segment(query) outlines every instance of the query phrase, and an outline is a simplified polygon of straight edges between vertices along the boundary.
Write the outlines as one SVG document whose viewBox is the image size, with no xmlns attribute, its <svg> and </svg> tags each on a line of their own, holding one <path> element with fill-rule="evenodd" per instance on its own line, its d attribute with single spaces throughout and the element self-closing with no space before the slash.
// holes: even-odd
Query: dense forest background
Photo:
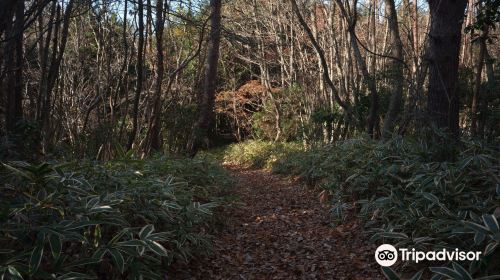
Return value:
<svg viewBox="0 0 500 280">
<path fill-rule="evenodd" d="M 414 134 L 434 124 L 438 128 L 447 129 L 456 139 L 460 136 L 493 139 L 498 136 L 498 50 L 496 42 L 498 14 L 496 1 L 461 2 L 449 10 L 424 1 L 350 1 L 284 3 L 272 1 L 230 2 L 211 8 L 207 3 L 183 1 L 7 1 L 2 12 L 2 42 L 1 109 L 2 155 L 15 158 L 16 153 L 33 158 L 49 154 L 104 159 L 114 158 L 117 145 L 149 154 L 155 150 L 186 151 L 196 122 L 206 115 L 211 125 L 206 125 L 203 146 L 214 146 L 221 142 L 257 138 L 279 141 L 303 141 L 306 146 L 319 142 L 329 143 L 366 133 L 375 138 Z M 202 97 L 215 95 L 215 116 L 211 113 L 214 101 L 210 98 L 204 101 Z M 222 8 L 220 20 L 209 19 Z M 438 18 L 446 18 L 446 23 L 438 23 Z"/>
<path fill-rule="evenodd" d="M 224 224 L 219 213 L 233 207 L 228 189 L 234 183 L 218 162 L 270 169 L 274 172 L 299 176 L 306 186 L 321 187 L 320 202 L 329 201 L 335 223 L 345 222 L 355 209 L 369 224 L 372 241 L 391 240 L 421 248 L 452 247 L 484 250 L 485 258 L 478 262 L 448 265 L 446 269 L 417 272 L 415 280 L 432 272 L 455 280 L 496 273 L 494 261 L 499 259 L 500 178 L 498 141 L 500 136 L 500 50 L 498 42 L 500 14 L 499 0 L 333 0 L 327 1 L 305 0 L 196 1 L 188 0 L 1 0 L 0 5 L 0 182 L 0 248 L 0 279 L 46 279 L 162 279 L 172 263 L 189 260 L 209 247 L 211 235 Z M 383 271 L 389 279 L 399 279 L 394 270 Z M 421 267 L 404 267 L 405 272 L 415 272 Z"/>
</svg>

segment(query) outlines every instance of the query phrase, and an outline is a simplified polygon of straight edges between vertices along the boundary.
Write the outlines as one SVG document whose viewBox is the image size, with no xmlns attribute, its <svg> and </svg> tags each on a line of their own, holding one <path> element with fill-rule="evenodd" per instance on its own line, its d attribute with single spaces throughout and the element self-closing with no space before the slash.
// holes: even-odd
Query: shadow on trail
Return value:
<svg viewBox="0 0 500 280">
<path fill-rule="evenodd" d="M 236 167 L 228 167 L 237 181 L 234 191 L 243 203 L 242 207 L 232 209 L 230 213 L 224 213 L 230 221 L 230 225 L 215 237 L 214 253 L 211 257 L 194 260 L 190 265 L 177 266 L 172 279 L 361 279 L 383 279 L 379 267 L 373 258 L 375 247 L 370 244 L 363 235 L 360 223 L 357 219 L 348 220 L 342 225 L 334 227 L 330 224 L 329 206 L 325 206 L 319 203 L 316 190 L 305 188 L 292 179 L 274 174 L 263 170 L 243 169 Z"/>
</svg>

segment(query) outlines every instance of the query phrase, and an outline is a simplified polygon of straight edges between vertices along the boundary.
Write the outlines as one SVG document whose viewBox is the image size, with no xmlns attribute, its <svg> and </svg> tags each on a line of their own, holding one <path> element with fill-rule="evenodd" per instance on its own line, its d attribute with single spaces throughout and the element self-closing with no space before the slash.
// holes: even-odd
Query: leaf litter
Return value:
<svg viewBox="0 0 500 280">
<path fill-rule="evenodd" d="M 178 263 L 173 266 L 171 279 L 239 279 L 243 280 L 258 279 L 384 279 L 373 257 L 375 246 L 369 243 L 359 220 L 352 216 L 342 224 L 335 227 L 331 222 L 329 210 L 331 206 L 319 203 L 317 190 L 305 187 L 296 179 L 273 174 L 265 170 L 243 169 L 239 167 L 228 166 L 237 181 L 237 185 L 233 190 L 243 203 L 240 207 L 232 208 L 221 214 L 227 217 L 229 225 L 215 236 L 213 254 L 207 257 L 200 257 L 187 264 Z"/>
</svg>

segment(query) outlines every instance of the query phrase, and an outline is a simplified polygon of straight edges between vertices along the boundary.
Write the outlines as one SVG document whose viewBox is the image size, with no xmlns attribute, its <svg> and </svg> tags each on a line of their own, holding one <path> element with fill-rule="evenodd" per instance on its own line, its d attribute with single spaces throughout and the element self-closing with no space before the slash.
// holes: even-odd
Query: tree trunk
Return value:
<svg viewBox="0 0 500 280">
<path fill-rule="evenodd" d="M 291 0 L 292 8 L 300 24 L 306 33 L 314 48 L 318 54 L 323 70 L 323 78 L 326 83 L 329 87 L 333 94 L 335 101 L 345 110 L 347 114 L 352 114 L 351 106 L 347 99 L 343 101 L 340 97 L 338 90 L 331 79 L 329 72 L 329 68 L 325 56 L 323 49 L 321 48 L 312 31 L 305 21 L 295 0 Z"/>
<path fill-rule="evenodd" d="M 16 9 L 16 3 L 19 1 L 15 0 L 6 0 L 1 2 L 2 8 L 1 10 L 0 8 L 0 36 L 2 35 L 4 31 L 11 27 L 12 22 L 12 17 Z"/>
<path fill-rule="evenodd" d="M 159 151 L 162 145 L 160 135 L 162 99 L 161 100 L 162 90 L 162 85 L 164 73 L 164 65 L 163 43 L 164 15 L 164 7 L 163 0 L 157 0 L 156 7 L 156 61 L 156 69 L 155 94 L 154 109 L 153 107 L 152 121 L 150 129 L 150 150 L 155 151 Z"/>
<path fill-rule="evenodd" d="M 198 118 L 195 124 L 190 138 L 188 142 L 187 149 L 189 156 L 194 157 L 200 148 L 202 143 L 206 140 L 213 118 L 213 111 L 215 100 L 215 94 L 217 83 L 217 70 L 219 55 L 219 51 L 221 27 L 221 12 L 222 0 L 210 0 L 211 16 L 210 20 L 211 24 L 210 38 L 209 39 L 205 69 L 205 75 L 203 85 L 203 90 L 199 106 Z"/>
<path fill-rule="evenodd" d="M 397 119 L 402 107 L 403 89 L 403 79 L 404 81 L 403 72 L 403 47 L 399 32 L 398 21 L 394 0 L 385 0 L 385 13 L 387 16 L 392 48 L 392 60 L 389 66 L 390 86 L 390 91 L 392 92 L 388 111 L 385 117 L 382 135 L 383 138 L 389 138 L 393 132 Z"/>
<path fill-rule="evenodd" d="M 487 80 L 485 96 L 491 96 L 494 92 L 495 79 L 493 63 L 494 63 L 494 59 L 492 59 L 490 55 L 487 46 L 484 50 L 484 60 Z M 482 117 L 478 119 L 478 123 L 477 134 L 481 135 L 485 133 L 485 124 L 486 120 L 483 115 Z M 481 107 L 481 111 L 486 111 L 488 107 L 488 99 L 485 98 L 477 105 Z"/>
<path fill-rule="evenodd" d="M 439 128 L 448 130 L 454 138 L 458 140 L 459 136 L 459 98 L 457 90 L 459 56 L 462 26 L 467 0 L 429 0 L 429 5 L 431 17 L 431 23 L 429 35 L 428 57 L 429 61 L 429 75 L 427 111 L 431 122 Z"/>
<path fill-rule="evenodd" d="M 144 55 L 144 5 L 143 0 L 138 0 L 138 33 L 139 35 L 137 51 L 137 61 L 136 65 L 137 77 L 133 107 L 132 116 L 132 130 L 130 133 L 127 146 L 127 150 L 130 150 L 135 140 L 138 128 L 138 113 L 140 97 L 143 85 L 143 76 L 144 69 L 143 65 Z"/>
<path fill-rule="evenodd" d="M 74 0 L 70 0 L 65 8 L 65 11 L 63 19 L 63 24 L 60 41 L 59 43 L 58 40 L 59 27 L 57 24 L 54 33 L 51 63 L 47 75 L 47 83 L 46 81 L 41 107 L 41 113 L 40 117 L 42 137 L 42 147 L 44 152 L 46 151 L 51 141 L 52 135 L 50 127 L 50 117 L 52 105 L 52 92 L 56 84 L 67 41 L 72 10 L 74 4 Z M 59 15 L 61 7 L 58 7 L 57 18 L 56 22 L 59 22 Z"/>
<path fill-rule="evenodd" d="M 22 104 L 22 100 L 23 96 L 22 92 L 23 88 L 23 40 L 24 18 L 24 1 L 17 1 L 17 4 L 15 8 L 15 22 L 9 27 L 7 27 L 8 32 L 6 33 L 8 53 L 6 51 L 7 85 L 7 99 L 6 124 L 7 132 L 12 134 L 16 133 L 17 124 L 23 119 Z"/>
<path fill-rule="evenodd" d="M 370 136 L 374 137 L 374 132 L 375 124 L 378 118 L 379 99 L 378 94 L 376 87 L 375 77 L 375 73 L 369 74 L 368 67 L 365 59 L 362 55 L 359 46 L 356 33 L 357 13 L 352 14 L 354 15 L 349 16 L 347 11 L 345 7 L 340 0 L 336 0 L 337 4 L 348 26 L 349 39 L 354 52 L 357 64 L 360 69 L 368 89 L 370 96 L 370 109 L 368 118 L 367 123 L 367 129 Z"/>
<path fill-rule="evenodd" d="M 413 15 L 412 23 L 412 41 L 413 45 L 414 61 L 413 67 L 414 77 L 416 77 L 417 70 L 418 66 L 420 63 L 420 58 L 419 37 L 419 25 L 418 4 L 418 0 L 413 0 L 413 7 L 412 11 Z"/>
<path fill-rule="evenodd" d="M 476 71 L 474 81 L 474 85 L 472 101 L 471 108 L 471 135 L 475 135 L 477 132 L 477 123 L 478 105 L 480 101 L 480 93 L 482 78 L 482 72 L 484 64 L 484 60 L 486 51 L 486 40 L 488 36 L 488 32 L 489 26 L 485 24 L 483 27 L 482 33 L 480 37 L 477 41 L 479 45 L 479 52 L 477 58 Z"/>
</svg>

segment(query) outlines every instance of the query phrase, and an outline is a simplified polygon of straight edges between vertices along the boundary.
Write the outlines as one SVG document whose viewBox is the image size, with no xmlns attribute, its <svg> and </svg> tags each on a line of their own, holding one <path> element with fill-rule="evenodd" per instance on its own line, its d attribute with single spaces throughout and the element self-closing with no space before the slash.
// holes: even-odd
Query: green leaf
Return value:
<svg viewBox="0 0 500 280">
<path fill-rule="evenodd" d="M 70 272 L 70 273 L 65 274 L 58 277 L 57 279 L 60 280 L 71 280 L 88 279 L 98 279 L 95 277 L 91 276 L 81 273 L 74 272 Z"/>
<path fill-rule="evenodd" d="M 81 259 L 69 264 L 63 267 L 67 269 L 73 267 L 78 267 L 82 266 L 82 267 L 86 265 L 98 263 L 100 261 L 93 258 L 83 258 L 85 259 Z"/>
<path fill-rule="evenodd" d="M 463 278 L 460 273 L 457 272 L 449 268 L 445 267 L 430 267 L 429 269 L 433 272 L 437 274 L 442 275 L 451 279 L 458 280 L 463 279 Z"/>
<path fill-rule="evenodd" d="M 59 259 L 62 249 L 62 242 L 60 236 L 59 236 L 55 234 L 51 234 L 49 237 L 49 243 L 51 248 L 51 252 L 55 260 Z"/>
<path fill-rule="evenodd" d="M 143 276 L 144 276 L 144 279 L 161 280 L 165 279 L 165 278 L 161 276 L 161 275 L 148 270 L 144 270 L 139 273 Z"/>
<path fill-rule="evenodd" d="M 483 215 L 482 217 L 485 225 L 487 226 L 490 231 L 494 232 L 498 232 L 499 230 L 499 226 L 498 221 L 497 221 L 495 216 L 491 215 Z"/>
<path fill-rule="evenodd" d="M 400 280 L 401 278 L 394 270 L 389 267 L 382 267 L 382 271 L 385 277 L 390 280 Z"/>
<path fill-rule="evenodd" d="M 470 215 L 471 219 L 475 222 L 477 223 L 481 222 L 481 220 L 480 216 L 479 216 L 473 212 L 471 210 Z"/>
<path fill-rule="evenodd" d="M 500 244 L 496 242 L 492 242 L 490 243 L 486 246 L 486 247 L 484 251 L 484 255 L 487 256 L 493 253 L 495 250 L 499 245 Z"/>
<path fill-rule="evenodd" d="M 0 254 L 10 254 L 14 252 L 15 252 L 15 250 L 7 249 L 0 249 Z"/>
<path fill-rule="evenodd" d="M 480 232 L 484 234 L 490 234 L 490 233 L 489 229 L 483 226 L 473 222 L 467 221 L 465 221 L 464 224 L 473 230 L 477 232 Z"/>
<path fill-rule="evenodd" d="M 484 240 L 486 236 L 484 233 L 477 231 L 475 234 L 474 239 L 474 243 L 477 245 L 481 244 Z"/>
<path fill-rule="evenodd" d="M 125 269 L 125 261 L 122 254 L 121 254 L 119 250 L 113 248 L 108 250 L 112 257 L 120 272 L 123 274 Z"/>
<path fill-rule="evenodd" d="M 145 246 L 145 242 L 140 240 L 129 240 L 127 241 L 119 242 L 114 245 L 121 246 L 125 246 L 138 247 Z"/>
<path fill-rule="evenodd" d="M 115 235 L 109 242 L 109 244 L 113 244 L 117 242 L 128 230 L 129 229 L 123 229 Z"/>
<path fill-rule="evenodd" d="M 410 280 L 420 280 L 422 276 L 424 270 L 421 270 L 419 271 L 415 274 L 414 274 Z"/>
<path fill-rule="evenodd" d="M 168 240 L 170 236 L 169 232 L 157 232 L 159 233 L 154 233 L 149 235 L 148 238 L 148 240 L 155 241 L 166 241 Z"/>
<path fill-rule="evenodd" d="M 12 277 L 15 277 L 15 279 L 23 279 L 23 278 L 19 271 L 13 266 L 9 265 L 7 268 L 9 273 Z"/>
<path fill-rule="evenodd" d="M 436 204 L 439 204 L 440 202 L 438 197 L 433 194 L 425 192 L 422 193 L 422 194 L 424 197 L 425 198 Z"/>
<path fill-rule="evenodd" d="M 101 205 L 103 206 L 96 206 L 89 210 L 88 214 L 93 214 L 107 212 L 111 212 L 115 210 L 110 206 L 106 205 Z"/>
<path fill-rule="evenodd" d="M 454 262 L 453 261 L 452 265 L 455 271 L 456 271 L 462 275 L 463 279 L 470 280 L 472 280 L 473 279 L 469 272 L 459 264 Z"/>
<path fill-rule="evenodd" d="M 33 179 L 31 175 L 30 174 L 20 170 L 12 166 L 6 164 L 2 164 L 4 167 L 8 169 L 15 174 L 17 174 L 17 175 L 25 178 L 31 181 Z"/>
<path fill-rule="evenodd" d="M 147 225 L 143 227 L 139 233 L 139 237 L 142 239 L 147 239 L 147 238 L 154 230 L 154 226 L 152 225 Z"/>
<path fill-rule="evenodd" d="M 92 256 L 92 259 L 94 259 L 98 262 L 101 261 L 104 255 L 107 251 L 107 249 L 101 248 L 100 248 L 96 250 Z"/>
<path fill-rule="evenodd" d="M 387 238 L 400 239 L 407 239 L 409 238 L 408 235 L 404 234 L 405 233 L 389 232 L 381 232 L 383 233 L 378 233 L 379 236 Z"/>
<path fill-rule="evenodd" d="M 168 256 L 168 252 L 162 245 L 155 241 L 152 241 L 148 240 L 147 243 L 148 247 L 155 253 L 158 255 L 163 256 Z"/>
<path fill-rule="evenodd" d="M 425 242 L 434 240 L 435 239 L 430 237 L 424 236 L 426 237 L 421 237 L 413 238 L 413 241 L 417 244 Z"/>
<path fill-rule="evenodd" d="M 43 244 L 38 244 L 33 250 L 31 254 L 29 266 L 30 273 L 32 274 L 38 270 L 43 254 Z"/>
<path fill-rule="evenodd" d="M 63 229 L 67 231 L 77 229 L 84 227 L 93 226 L 101 224 L 101 222 L 97 221 L 83 221 L 79 222 L 75 222 L 68 225 Z"/>
<path fill-rule="evenodd" d="M 500 275 L 490 275 L 492 276 L 487 276 L 474 279 L 476 280 L 491 280 L 500 279 Z"/>
</svg>

